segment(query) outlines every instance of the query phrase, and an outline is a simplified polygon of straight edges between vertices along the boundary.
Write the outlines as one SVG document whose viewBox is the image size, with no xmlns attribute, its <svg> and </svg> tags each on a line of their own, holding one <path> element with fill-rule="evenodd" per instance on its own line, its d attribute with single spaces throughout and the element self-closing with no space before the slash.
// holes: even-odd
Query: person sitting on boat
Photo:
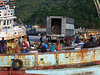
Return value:
<svg viewBox="0 0 100 75">
<path fill-rule="evenodd" d="M 91 34 L 90 37 L 89 41 L 84 44 L 83 47 L 84 48 L 89 48 L 98 47 L 98 45 L 97 40 L 96 42 L 92 36 Z"/>
<path fill-rule="evenodd" d="M 89 42 L 91 42 L 95 39 L 92 37 L 92 33 L 90 36 Z"/>
<path fill-rule="evenodd" d="M 46 43 L 48 46 L 49 49 L 49 43 L 47 38 Z"/>
<path fill-rule="evenodd" d="M 7 42 L 4 40 L 4 36 L 0 42 L 1 46 L 1 53 L 6 52 L 5 43 Z"/>
<path fill-rule="evenodd" d="M 47 43 L 44 43 L 44 44 L 47 50 L 48 46 Z"/>
<path fill-rule="evenodd" d="M 83 37 L 81 33 L 80 32 L 79 39 L 81 41 L 83 41 Z"/>
<path fill-rule="evenodd" d="M 70 40 L 67 38 L 66 38 L 64 43 L 66 46 L 70 46 L 71 44 Z"/>
<path fill-rule="evenodd" d="M 46 52 L 47 51 L 45 46 L 43 42 L 40 47 L 41 51 L 42 52 Z"/>
<path fill-rule="evenodd" d="M 71 45 L 74 45 L 75 42 L 74 37 L 71 42 Z"/>
<path fill-rule="evenodd" d="M 13 51 L 12 49 L 9 45 L 8 47 L 8 51 L 6 52 L 7 54 L 11 53 L 15 53 L 14 49 Z"/>
<path fill-rule="evenodd" d="M 24 47 L 28 48 L 28 43 L 24 41 Z"/>
<path fill-rule="evenodd" d="M 80 42 L 79 37 L 77 34 L 75 41 L 75 43 L 79 44 L 78 43 Z"/>
<path fill-rule="evenodd" d="M 49 40 L 47 41 L 51 43 L 51 38 L 50 37 L 46 40 Z"/>
<path fill-rule="evenodd" d="M 97 43 L 100 47 L 100 36 L 97 40 Z"/>
<path fill-rule="evenodd" d="M 51 42 L 50 51 L 54 51 L 55 49 L 54 44 L 53 46 L 53 42 L 52 44 Z"/>
</svg>

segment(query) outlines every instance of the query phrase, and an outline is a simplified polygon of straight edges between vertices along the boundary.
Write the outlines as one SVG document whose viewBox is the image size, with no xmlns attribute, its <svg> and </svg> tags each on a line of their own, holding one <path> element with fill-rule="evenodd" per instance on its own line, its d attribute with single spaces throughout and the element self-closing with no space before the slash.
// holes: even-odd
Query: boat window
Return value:
<svg viewBox="0 0 100 75">
<path fill-rule="evenodd" d="M 7 21 L 7 25 L 9 25 L 10 24 L 8 19 Z"/>
<path fill-rule="evenodd" d="M 3 27 L 6 28 L 8 27 Z"/>
<path fill-rule="evenodd" d="M 4 25 L 6 25 L 6 19 L 4 22 Z"/>
<path fill-rule="evenodd" d="M 10 12 L 10 10 L 7 11 Z"/>
<path fill-rule="evenodd" d="M 16 33 L 17 32 L 13 33 L 16 34 Z"/>
<path fill-rule="evenodd" d="M 11 25 L 11 21 L 10 19 L 10 23 Z"/>
<path fill-rule="evenodd" d="M 9 26 L 8 28 L 10 28 Z"/>
<path fill-rule="evenodd" d="M 11 27 L 4 27 L 5 29 L 9 28 L 8 29 Z"/>
</svg>

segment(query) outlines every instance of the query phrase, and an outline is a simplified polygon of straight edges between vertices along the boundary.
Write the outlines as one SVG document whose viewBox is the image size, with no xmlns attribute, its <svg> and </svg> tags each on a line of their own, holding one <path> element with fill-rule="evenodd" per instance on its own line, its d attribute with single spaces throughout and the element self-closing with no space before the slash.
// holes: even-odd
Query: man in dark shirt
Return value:
<svg viewBox="0 0 100 75">
<path fill-rule="evenodd" d="M 5 43 L 6 43 L 4 39 L 4 36 L 0 42 L 1 46 L 1 52 L 2 54 L 4 50 L 6 53 Z"/>
<path fill-rule="evenodd" d="M 46 52 L 47 51 L 45 46 L 43 42 L 41 46 L 40 45 L 41 52 Z"/>
<path fill-rule="evenodd" d="M 43 42 L 43 37 L 46 35 L 42 35 L 40 38 L 40 43 L 41 41 L 40 45 L 40 47 Z"/>
<path fill-rule="evenodd" d="M 91 42 L 95 39 L 92 37 L 92 35 L 91 33 L 89 41 Z"/>
</svg>

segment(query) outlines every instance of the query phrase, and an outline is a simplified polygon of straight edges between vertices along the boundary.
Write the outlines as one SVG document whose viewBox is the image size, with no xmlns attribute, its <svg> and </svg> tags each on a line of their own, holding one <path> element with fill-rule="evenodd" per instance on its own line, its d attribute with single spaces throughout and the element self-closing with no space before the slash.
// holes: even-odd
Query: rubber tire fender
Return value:
<svg viewBox="0 0 100 75">
<path fill-rule="evenodd" d="M 22 60 L 18 59 L 17 59 L 13 61 L 12 66 L 15 70 L 18 70 L 22 68 L 23 67 L 23 63 Z M 19 66 L 16 66 L 16 63 L 19 63 Z"/>
<path fill-rule="evenodd" d="M 4 1 L 0 1 L 0 3 L 2 3 L 0 6 L 0 7 L 4 5 L 5 2 Z"/>
</svg>

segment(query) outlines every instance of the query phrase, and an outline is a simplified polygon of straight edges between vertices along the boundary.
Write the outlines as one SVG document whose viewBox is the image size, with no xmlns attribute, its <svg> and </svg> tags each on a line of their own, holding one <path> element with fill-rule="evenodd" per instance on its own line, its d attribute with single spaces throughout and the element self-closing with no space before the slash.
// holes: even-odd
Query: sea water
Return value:
<svg viewBox="0 0 100 75">
<path fill-rule="evenodd" d="M 24 71 L 27 73 L 34 74 L 41 74 L 54 75 L 100 75 L 100 65 L 96 65 L 96 66 L 85 67 L 81 68 L 71 68 L 59 69 L 55 69 L 49 70 L 51 69 L 47 70 L 28 70 Z"/>
</svg>

